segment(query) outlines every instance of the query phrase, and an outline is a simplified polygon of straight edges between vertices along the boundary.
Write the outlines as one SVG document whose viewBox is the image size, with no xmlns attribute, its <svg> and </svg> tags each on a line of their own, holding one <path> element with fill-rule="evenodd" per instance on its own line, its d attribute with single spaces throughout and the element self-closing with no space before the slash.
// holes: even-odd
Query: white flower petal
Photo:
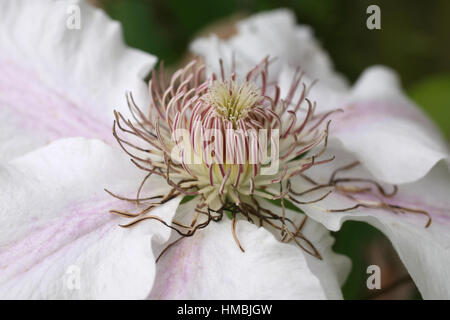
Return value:
<svg viewBox="0 0 450 320">
<path fill-rule="evenodd" d="M 61 137 L 79 136 L 99 138 L 108 142 L 112 141 L 111 129 L 114 109 L 123 111 L 126 107 L 125 93 L 130 90 L 143 108 L 147 92 L 143 79 L 155 62 L 155 57 L 136 50 L 127 48 L 124 44 L 120 25 L 106 16 L 101 10 L 93 8 L 84 1 L 18 0 L 2 0 L 0 5 L 0 160 L 11 159 Z M 77 7 L 80 11 L 80 29 L 72 29 L 68 28 L 77 13 Z"/>
<path fill-rule="evenodd" d="M 335 114 L 331 127 L 331 137 L 336 138 L 343 143 L 344 148 L 355 154 L 358 159 L 369 169 L 374 176 L 383 181 L 391 183 L 402 183 L 411 182 L 421 178 L 439 161 L 448 156 L 448 149 L 439 131 L 433 123 L 420 111 L 418 107 L 403 94 L 396 76 L 392 71 L 382 67 L 374 67 L 367 70 L 358 81 L 349 96 L 336 105 L 335 108 L 344 108 L 344 112 Z"/>
<path fill-rule="evenodd" d="M 450 262 L 450 202 L 448 196 L 450 192 L 450 175 L 448 165 L 442 160 L 429 174 L 418 182 L 399 185 L 399 192 L 392 198 L 385 198 L 388 203 L 405 207 L 427 211 L 433 219 L 431 224 L 428 228 L 424 228 L 428 220 L 425 215 L 409 213 L 397 214 L 379 209 L 360 208 L 345 212 L 326 212 L 327 209 L 341 209 L 353 207 L 356 203 L 335 192 L 315 205 L 305 205 L 301 207 L 310 217 L 323 224 L 330 230 L 338 230 L 344 221 L 349 220 L 364 221 L 381 230 L 390 240 L 420 291 L 423 297 L 427 299 L 450 299 L 450 274 L 448 266 Z M 324 182 L 328 180 L 332 170 L 355 160 L 354 157 L 331 150 L 329 151 L 339 155 L 337 159 L 342 161 L 331 168 L 323 167 L 314 169 L 307 174 L 319 182 Z M 342 173 L 338 177 L 358 177 L 373 178 L 367 170 L 357 169 Z M 307 189 L 306 182 L 302 179 L 296 179 L 293 183 L 297 191 Z"/>
<path fill-rule="evenodd" d="M 0 297 L 4 299 L 26 299 L 33 298 L 54 299 L 143 298 L 147 296 L 152 286 L 155 270 L 154 257 L 151 246 L 151 240 L 166 242 L 170 235 L 169 229 L 157 222 L 144 222 L 128 229 L 119 227 L 123 220 L 109 213 L 110 209 L 136 210 L 135 204 L 127 204 L 112 197 L 102 189 L 105 188 L 126 196 L 133 197 L 142 177 L 138 171 L 131 168 L 127 158 L 99 141 L 76 138 L 58 141 L 15 160 L 10 165 L 0 168 L 0 210 L 2 214 L 0 218 Z M 170 221 L 175 214 L 180 198 L 176 198 L 152 212 Z M 167 191 L 159 179 L 150 184 L 152 189 L 143 191 L 145 196 Z"/>
<path fill-rule="evenodd" d="M 335 253 L 332 249 L 335 239 L 331 236 L 329 231 L 320 224 L 310 219 L 308 219 L 303 229 L 303 232 L 307 238 L 311 241 L 320 253 L 323 259 L 320 260 L 308 254 L 304 254 L 308 263 L 309 269 L 318 277 L 328 299 L 343 299 L 341 288 L 347 278 L 351 268 L 351 261 L 348 257 Z"/>
<path fill-rule="evenodd" d="M 302 234 L 311 242 L 321 255 L 322 260 L 316 258 L 304 252 L 310 270 L 318 277 L 328 299 L 343 299 L 341 288 L 347 278 L 351 268 L 351 262 L 348 257 L 335 253 L 332 249 L 335 240 L 327 229 L 322 224 L 318 223 L 311 219 L 307 219 L 301 230 Z M 285 209 L 286 216 L 297 225 L 301 224 L 305 216 L 289 209 Z M 281 215 L 281 209 L 266 201 L 262 201 L 264 208 L 268 209 Z M 280 239 L 280 231 L 273 228 L 270 230 Z"/>
<path fill-rule="evenodd" d="M 152 293 L 150 298 L 167 299 L 322 299 L 326 297 L 319 281 L 309 269 L 305 258 L 300 249 L 291 244 L 283 244 L 277 241 L 268 231 L 257 227 L 245 221 L 240 221 L 237 226 L 237 232 L 240 241 L 247 252 L 241 252 L 232 237 L 230 220 L 224 217 L 224 221 L 213 223 L 190 238 L 183 239 L 180 243 L 168 250 L 158 263 L 159 270 Z"/>
<path fill-rule="evenodd" d="M 328 298 L 337 299 L 342 298 L 340 284 L 345 278 L 349 270 L 349 262 L 347 258 L 334 254 L 330 248 L 334 241 L 324 227 L 310 219 L 306 223 L 304 231 L 324 256 L 324 260 L 321 261 L 305 253 L 293 243 L 281 243 L 268 231 L 243 220 L 237 221 L 236 234 L 245 251 L 241 252 L 233 238 L 230 219 L 224 216 L 221 222 L 212 222 L 205 228 L 197 231 L 196 235 L 184 239 L 167 250 L 158 262 L 156 281 L 150 296 L 153 299 L 319 299 Z M 178 208 L 177 220 L 193 210 L 195 203 L 188 203 Z"/>
<path fill-rule="evenodd" d="M 191 45 L 191 51 L 204 57 L 210 70 L 219 71 L 219 58 L 223 59 L 225 66 L 230 67 L 234 53 L 236 64 L 236 69 L 238 74 L 246 73 L 268 55 L 277 59 L 273 64 L 270 74 L 277 76 L 281 69 L 285 65 L 302 68 L 311 79 L 317 79 L 331 87 L 338 89 L 346 88 L 346 81 L 333 71 L 332 64 L 327 54 L 322 50 L 312 34 L 312 30 L 306 26 L 297 25 L 293 12 L 285 9 L 281 9 L 262 13 L 256 14 L 238 23 L 238 34 L 227 40 L 221 40 L 213 35 L 208 38 L 201 38 L 194 41 Z"/>
</svg>

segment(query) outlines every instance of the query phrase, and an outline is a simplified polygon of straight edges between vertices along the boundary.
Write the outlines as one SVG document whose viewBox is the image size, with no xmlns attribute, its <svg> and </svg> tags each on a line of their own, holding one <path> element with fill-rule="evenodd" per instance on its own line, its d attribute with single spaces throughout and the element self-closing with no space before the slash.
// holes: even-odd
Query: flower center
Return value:
<svg viewBox="0 0 450 320">
<path fill-rule="evenodd" d="M 217 114 L 218 115 L 230 121 L 235 125 L 237 120 L 246 118 L 250 110 L 257 105 L 263 100 L 259 89 L 252 83 L 246 81 L 240 84 L 232 80 L 221 81 L 217 80 L 212 83 L 207 92 L 202 98 L 204 101 L 214 107 Z"/>
</svg>

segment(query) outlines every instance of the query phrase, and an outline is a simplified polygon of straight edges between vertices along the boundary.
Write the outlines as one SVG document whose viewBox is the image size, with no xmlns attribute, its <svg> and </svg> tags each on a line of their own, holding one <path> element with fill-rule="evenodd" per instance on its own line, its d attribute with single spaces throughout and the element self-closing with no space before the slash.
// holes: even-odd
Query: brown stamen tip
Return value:
<svg viewBox="0 0 450 320">
<path fill-rule="evenodd" d="M 241 245 L 239 240 L 236 234 L 236 227 L 237 219 L 234 217 L 233 216 L 232 223 L 232 234 L 235 241 L 239 248 L 242 252 L 246 252 L 245 251 Z"/>
</svg>

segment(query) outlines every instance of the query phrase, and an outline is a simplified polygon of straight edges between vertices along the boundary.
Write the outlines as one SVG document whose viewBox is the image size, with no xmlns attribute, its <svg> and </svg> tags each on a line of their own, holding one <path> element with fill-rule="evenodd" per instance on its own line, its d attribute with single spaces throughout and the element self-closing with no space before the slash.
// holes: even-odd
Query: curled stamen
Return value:
<svg viewBox="0 0 450 320">
<path fill-rule="evenodd" d="M 393 185 L 393 190 L 391 193 L 387 193 L 384 189 L 379 183 L 375 181 L 370 179 L 356 178 L 339 178 L 341 179 L 336 179 L 331 182 L 335 185 L 336 185 L 343 182 L 364 182 L 369 183 L 375 185 L 380 193 L 385 197 L 394 197 L 398 190 L 398 188 L 396 185 Z"/>
<path fill-rule="evenodd" d="M 139 204 L 139 202 L 144 201 L 152 200 L 156 199 L 163 198 L 163 195 L 158 195 L 149 197 L 139 198 L 141 197 L 133 198 L 129 198 L 121 196 L 118 195 L 106 189 L 103 190 L 105 191 L 112 196 L 120 200 L 122 200 Z"/>
<path fill-rule="evenodd" d="M 239 240 L 236 234 L 236 225 L 237 221 L 236 217 L 233 217 L 232 222 L 232 234 L 235 241 L 238 246 L 242 252 L 246 252 L 245 251 L 241 245 Z"/>
<path fill-rule="evenodd" d="M 347 212 L 361 207 L 365 208 L 380 209 L 384 209 L 395 213 L 402 212 L 414 213 L 424 215 L 427 217 L 427 222 L 424 228 L 428 228 L 432 221 L 431 215 L 427 211 L 420 209 L 412 208 L 388 203 L 382 198 L 391 198 L 395 196 L 399 188 L 394 184 L 392 193 L 387 193 L 383 187 L 379 183 L 374 180 L 366 178 L 336 178 L 337 173 L 350 170 L 361 164 L 358 160 L 349 164 L 335 170 L 330 177 L 328 186 L 334 186 L 336 190 L 340 192 L 357 203 L 354 206 L 340 209 L 328 209 L 327 212 Z M 349 184 L 349 182 L 364 183 L 368 183 L 375 186 L 382 197 L 377 196 L 373 193 L 371 188 L 360 188 L 353 185 L 342 187 L 337 184 L 344 183 Z M 379 200 L 370 202 L 358 199 L 354 196 L 350 195 L 353 193 L 361 193 L 374 196 Z"/>
<path fill-rule="evenodd" d="M 318 202 L 324 199 L 329 196 L 332 192 L 333 191 L 330 191 L 328 192 L 322 196 L 316 199 L 307 201 L 300 201 L 291 196 L 289 196 L 289 199 L 294 202 L 298 204 L 310 204 Z"/>
<path fill-rule="evenodd" d="M 419 214 L 424 215 L 427 217 L 427 221 L 424 228 L 428 228 L 431 224 L 432 220 L 432 218 L 428 212 L 424 210 L 411 208 L 388 204 L 384 202 L 379 202 L 377 203 L 358 203 L 354 206 L 340 209 L 328 209 L 327 212 L 345 212 L 353 210 L 361 207 L 365 208 L 380 209 L 389 209 L 395 213 L 397 213 L 395 210 L 405 211 L 406 212 Z"/>
</svg>

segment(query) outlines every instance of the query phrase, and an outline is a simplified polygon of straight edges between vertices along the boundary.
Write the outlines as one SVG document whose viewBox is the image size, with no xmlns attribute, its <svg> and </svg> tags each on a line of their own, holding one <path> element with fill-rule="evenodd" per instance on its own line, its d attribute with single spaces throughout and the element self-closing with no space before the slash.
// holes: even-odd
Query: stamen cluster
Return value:
<svg viewBox="0 0 450 320">
<path fill-rule="evenodd" d="M 220 60 L 220 75 L 205 76 L 205 66 L 195 61 L 174 73 L 170 81 L 166 82 L 162 63 L 158 73 L 153 71 L 149 86 L 151 101 L 149 112 L 143 112 L 136 104 L 131 94 L 126 95 L 133 122 L 116 112 L 113 133 L 123 150 L 131 157 L 134 164 L 148 173 L 139 186 L 136 199 L 130 199 L 111 194 L 119 198 L 145 205 L 139 212 L 133 213 L 116 210 L 110 212 L 135 219 L 125 227 L 147 219 L 157 219 L 183 236 L 191 236 L 199 229 L 206 227 L 210 222 L 221 220 L 225 212 L 232 220 L 232 231 L 237 244 L 243 250 L 235 233 L 236 218 L 239 213 L 252 223 L 256 217 L 262 226 L 264 222 L 271 228 L 279 230 L 283 241 L 294 241 L 307 252 L 319 258 L 320 254 L 313 245 L 301 232 L 306 218 L 298 226 L 286 214 L 286 207 L 313 203 L 323 199 L 332 192 L 328 191 L 317 199 L 309 201 L 299 201 L 298 197 L 323 188 L 338 188 L 334 178 L 327 184 L 314 183 L 313 188 L 300 192 L 293 191 L 291 177 L 299 176 L 308 179 L 304 172 L 312 167 L 332 161 L 334 157 L 318 160 L 326 149 L 329 123 L 325 121 L 335 110 L 315 115 L 316 104 L 306 97 L 314 82 L 308 86 L 302 83 L 303 73 L 297 69 L 285 96 L 281 97 L 281 90 L 277 83 L 268 83 L 270 62 L 267 57 L 243 76 L 236 73 L 233 67 L 227 75 Z M 180 195 L 195 199 L 197 205 L 189 225 L 174 221 L 170 223 L 148 213 L 160 204 Z M 141 197 L 140 192 L 151 175 L 162 176 L 170 187 L 169 193 L 149 198 Z M 280 214 L 266 208 L 266 204 L 271 203 L 280 207 Z M 117 128 L 127 137 L 119 136 Z M 339 185 L 339 190 L 346 193 L 345 188 Z M 333 210 L 345 211 L 353 208 Z"/>
</svg>

